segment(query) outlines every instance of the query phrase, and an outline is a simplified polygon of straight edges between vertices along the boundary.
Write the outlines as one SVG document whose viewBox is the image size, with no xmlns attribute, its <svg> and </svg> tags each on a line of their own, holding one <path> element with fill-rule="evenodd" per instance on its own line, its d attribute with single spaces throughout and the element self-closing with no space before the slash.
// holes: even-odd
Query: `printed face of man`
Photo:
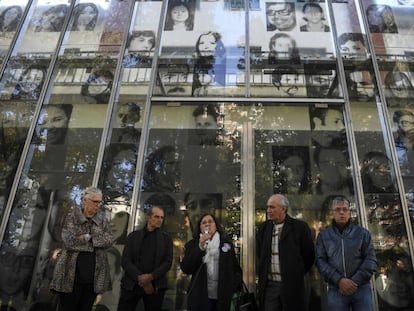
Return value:
<svg viewBox="0 0 414 311">
<path fill-rule="evenodd" d="M 408 114 L 400 117 L 398 124 L 399 131 L 407 138 L 411 139 L 410 140 L 414 139 L 414 115 L 408 115 Z"/>
<path fill-rule="evenodd" d="M 161 227 L 164 219 L 164 213 L 162 209 L 155 207 L 154 207 L 152 211 L 152 213 L 147 219 L 147 229 L 150 231 L 152 231 L 156 229 Z"/>
<path fill-rule="evenodd" d="M 352 80 L 355 84 L 355 88 L 357 99 L 363 101 L 367 101 L 373 98 L 374 94 L 375 96 L 374 86 L 372 82 L 370 73 L 367 71 L 354 71 L 349 74 L 350 80 Z"/>
<path fill-rule="evenodd" d="M 140 35 L 142 36 L 134 37 L 131 41 L 128 50 L 130 51 L 148 52 L 151 51 L 155 43 L 154 41 L 154 37 L 150 36 L 146 36 Z"/>
<path fill-rule="evenodd" d="M 280 30 L 286 30 L 292 27 L 296 24 L 296 19 L 294 10 L 292 10 L 289 4 L 283 3 L 271 3 L 273 4 L 268 4 L 266 12 L 269 23 L 273 25 Z"/>
</svg>

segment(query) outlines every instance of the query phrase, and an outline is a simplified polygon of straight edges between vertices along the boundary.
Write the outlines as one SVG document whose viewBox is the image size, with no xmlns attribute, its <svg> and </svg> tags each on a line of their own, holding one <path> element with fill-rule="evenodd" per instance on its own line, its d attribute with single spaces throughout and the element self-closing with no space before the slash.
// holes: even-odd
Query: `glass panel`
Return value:
<svg viewBox="0 0 414 311">
<path fill-rule="evenodd" d="M 153 95 L 172 96 L 227 96 L 244 95 L 244 80 L 239 80 L 244 72 L 238 64 L 242 56 L 244 44 L 244 11 L 239 8 L 233 10 L 227 6 L 223 7 L 223 3 L 214 1 L 198 2 L 192 0 L 188 1 L 169 1 L 161 46 L 161 50 L 158 68 L 157 85 Z M 226 20 L 225 25 L 220 21 Z"/>
<path fill-rule="evenodd" d="M 167 290 L 166 298 L 164 302 L 165 306 L 175 306 L 176 311 L 185 309 L 185 291 L 188 285 L 189 277 L 182 274 L 179 269 L 179 256 L 183 255 L 183 248 L 185 243 L 192 238 L 192 230 L 203 213 L 208 212 L 213 213 L 225 227 L 227 233 L 238 243 L 240 236 L 240 142 L 238 138 L 240 134 L 236 126 L 239 114 L 234 111 L 235 105 L 227 105 L 220 103 L 212 103 L 198 104 L 194 103 L 170 105 L 166 103 L 155 103 L 152 108 L 151 115 L 151 127 L 142 183 L 142 196 L 136 222 L 139 227 L 145 223 L 144 213 L 149 204 L 159 204 L 165 208 L 165 218 L 164 229 L 172 234 L 176 256 L 168 277 L 173 290 Z"/>
<path fill-rule="evenodd" d="M 344 195 L 354 202 L 350 163 L 342 108 L 323 104 L 300 107 L 296 106 L 261 106 L 260 104 L 255 107 L 254 125 L 255 145 L 255 198 L 256 226 L 266 220 L 266 202 L 272 193 L 281 193 L 286 195 L 290 202 L 288 214 L 293 217 L 306 221 L 314 234 L 315 239 L 320 231 L 331 224 L 330 204 L 333 198 L 338 195 Z M 307 295 L 312 310 L 323 310 L 326 306 L 326 286 L 314 266 L 306 279 L 310 289 Z M 352 220 L 357 222 L 357 212 L 352 202 Z"/>
<path fill-rule="evenodd" d="M 27 0 L 21 0 L 19 1 L 2 1 L 0 4 L 0 66 L 3 62 L 4 56 L 5 56 L 9 48 L 15 34 L 18 29 L 20 22 L 22 19 L 23 13 L 28 2 Z"/>
<path fill-rule="evenodd" d="M 414 13 L 414 9 L 411 2 L 402 0 L 394 1 L 368 0 L 362 0 L 364 13 L 366 16 L 372 41 L 376 54 L 378 60 L 385 59 L 394 60 L 406 58 L 412 60 L 414 48 L 412 37 L 414 30 L 411 19 Z"/>
<path fill-rule="evenodd" d="M 61 246 L 61 231 L 65 215 L 75 205 L 79 205 L 81 190 L 92 184 L 100 142 L 107 115 L 107 107 L 112 89 L 115 71 L 123 40 L 129 23 L 124 16 L 128 16 L 133 4 L 133 0 L 105 2 L 101 1 L 77 3 L 74 9 L 68 33 L 53 73 L 49 92 L 40 113 L 19 184 L 1 250 L 5 254 L 24 254 L 26 250 L 30 250 L 38 260 L 27 270 L 27 275 L 15 291 L 11 294 L 14 308 L 18 310 L 28 309 L 27 303 L 31 301 L 36 306 L 43 303 L 52 309 L 56 307 L 56 297 L 48 290 L 58 250 Z M 33 33 L 50 36 L 63 30 L 58 20 L 63 14 L 54 6 L 45 11 Z M 126 219 L 119 216 L 115 220 L 121 222 Z M 119 262 L 115 261 L 113 266 L 119 269 Z M 112 159 L 119 165 L 121 160 Z M 19 68 L 22 76 L 25 72 Z M 48 23 L 44 15 L 49 17 Z M 37 93 L 31 97 L 39 97 Z"/>
<path fill-rule="evenodd" d="M 0 166 L 0 182 L 1 186 L 0 191 L 0 219 L 2 219 L 4 210 L 15 175 L 30 123 L 33 117 L 35 106 L 34 104 L 23 103 L 19 102 L 12 102 L 8 103 L 0 103 L 1 118 L 0 139 Z"/>
<path fill-rule="evenodd" d="M 250 61 L 252 65 L 250 79 L 252 96 L 301 97 L 337 97 L 339 94 L 332 94 L 327 91 L 323 94 L 315 94 L 312 88 L 323 82 L 328 89 L 333 83 L 336 73 L 336 68 L 335 64 L 326 3 L 300 3 L 277 1 L 265 1 L 259 10 L 250 11 Z M 313 40 L 316 34 L 320 40 Z M 313 31 L 314 35 L 308 33 Z"/>
<path fill-rule="evenodd" d="M 130 31 L 126 46 L 125 55 L 123 61 L 123 67 L 121 76 L 122 82 L 120 92 L 120 99 L 127 101 L 137 101 L 137 95 L 147 96 L 149 82 L 150 82 L 153 53 L 157 39 L 157 31 L 160 17 L 162 2 L 135 2 L 135 18 Z"/>
<path fill-rule="evenodd" d="M 409 309 L 414 307 L 411 297 L 414 292 L 412 261 L 409 254 L 407 234 L 401 204 L 395 179 L 396 175 L 386 150 L 375 104 L 363 103 L 359 102 L 352 107 L 352 115 L 358 152 L 360 156 L 360 166 L 365 200 L 366 212 L 368 219 L 368 228 L 371 233 L 376 250 L 379 268 L 375 276 L 375 281 L 379 304 L 379 310 L 389 310 L 394 308 Z M 394 111 L 396 122 L 400 127 L 395 134 L 401 133 L 401 125 L 410 125 L 409 116 L 401 117 L 399 112 Z M 402 173 L 407 174 L 408 164 L 404 159 L 404 150 L 397 145 L 397 153 L 402 162 L 400 162 Z"/>
</svg>

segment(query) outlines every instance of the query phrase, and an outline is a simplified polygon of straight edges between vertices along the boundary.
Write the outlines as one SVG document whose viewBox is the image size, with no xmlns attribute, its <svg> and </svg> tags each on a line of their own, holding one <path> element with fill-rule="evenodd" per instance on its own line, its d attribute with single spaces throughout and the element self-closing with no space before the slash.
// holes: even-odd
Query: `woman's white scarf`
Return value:
<svg viewBox="0 0 414 311">
<path fill-rule="evenodd" d="M 218 281 L 218 270 L 219 256 L 220 236 L 219 232 L 215 232 L 215 233 L 210 241 L 208 241 L 206 249 L 206 253 L 204 257 L 204 263 L 206 263 L 207 269 L 207 275 L 209 280 Z"/>
</svg>

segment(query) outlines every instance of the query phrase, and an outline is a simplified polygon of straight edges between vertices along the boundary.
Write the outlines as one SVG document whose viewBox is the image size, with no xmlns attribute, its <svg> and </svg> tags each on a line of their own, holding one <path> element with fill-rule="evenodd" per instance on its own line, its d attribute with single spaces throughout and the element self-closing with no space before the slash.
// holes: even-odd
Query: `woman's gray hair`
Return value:
<svg viewBox="0 0 414 311">
<path fill-rule="evenodd" d="M 84 199 L 85 197 L 88 198 L 91 196 L 96 195 L 102 195 L 102 190 L 96 187 L 88 187 L 84 189 L 82 193 L 81 198 Z"/>
</svg>

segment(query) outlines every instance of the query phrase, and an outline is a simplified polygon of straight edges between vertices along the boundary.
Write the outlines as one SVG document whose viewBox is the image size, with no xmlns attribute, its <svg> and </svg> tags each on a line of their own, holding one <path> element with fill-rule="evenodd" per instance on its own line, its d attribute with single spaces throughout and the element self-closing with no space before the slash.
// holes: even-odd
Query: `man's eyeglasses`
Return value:
<svg viewBox="0 0 414 311">
<path fill-rule="evenodd" d="M 350 211 L 350 209 L 348 208 L 334 208 L 333 211 L 337 213 L 343 212 L 345 213 Z"/>
<path fill-rule="evenodd" d="M 267 15 L 272 16 L 288 16 L 292 13 L 291 12 L 289 9 L 285 9 L 283 10 L 268 10 L 266 13 Z"/>
</svg>

